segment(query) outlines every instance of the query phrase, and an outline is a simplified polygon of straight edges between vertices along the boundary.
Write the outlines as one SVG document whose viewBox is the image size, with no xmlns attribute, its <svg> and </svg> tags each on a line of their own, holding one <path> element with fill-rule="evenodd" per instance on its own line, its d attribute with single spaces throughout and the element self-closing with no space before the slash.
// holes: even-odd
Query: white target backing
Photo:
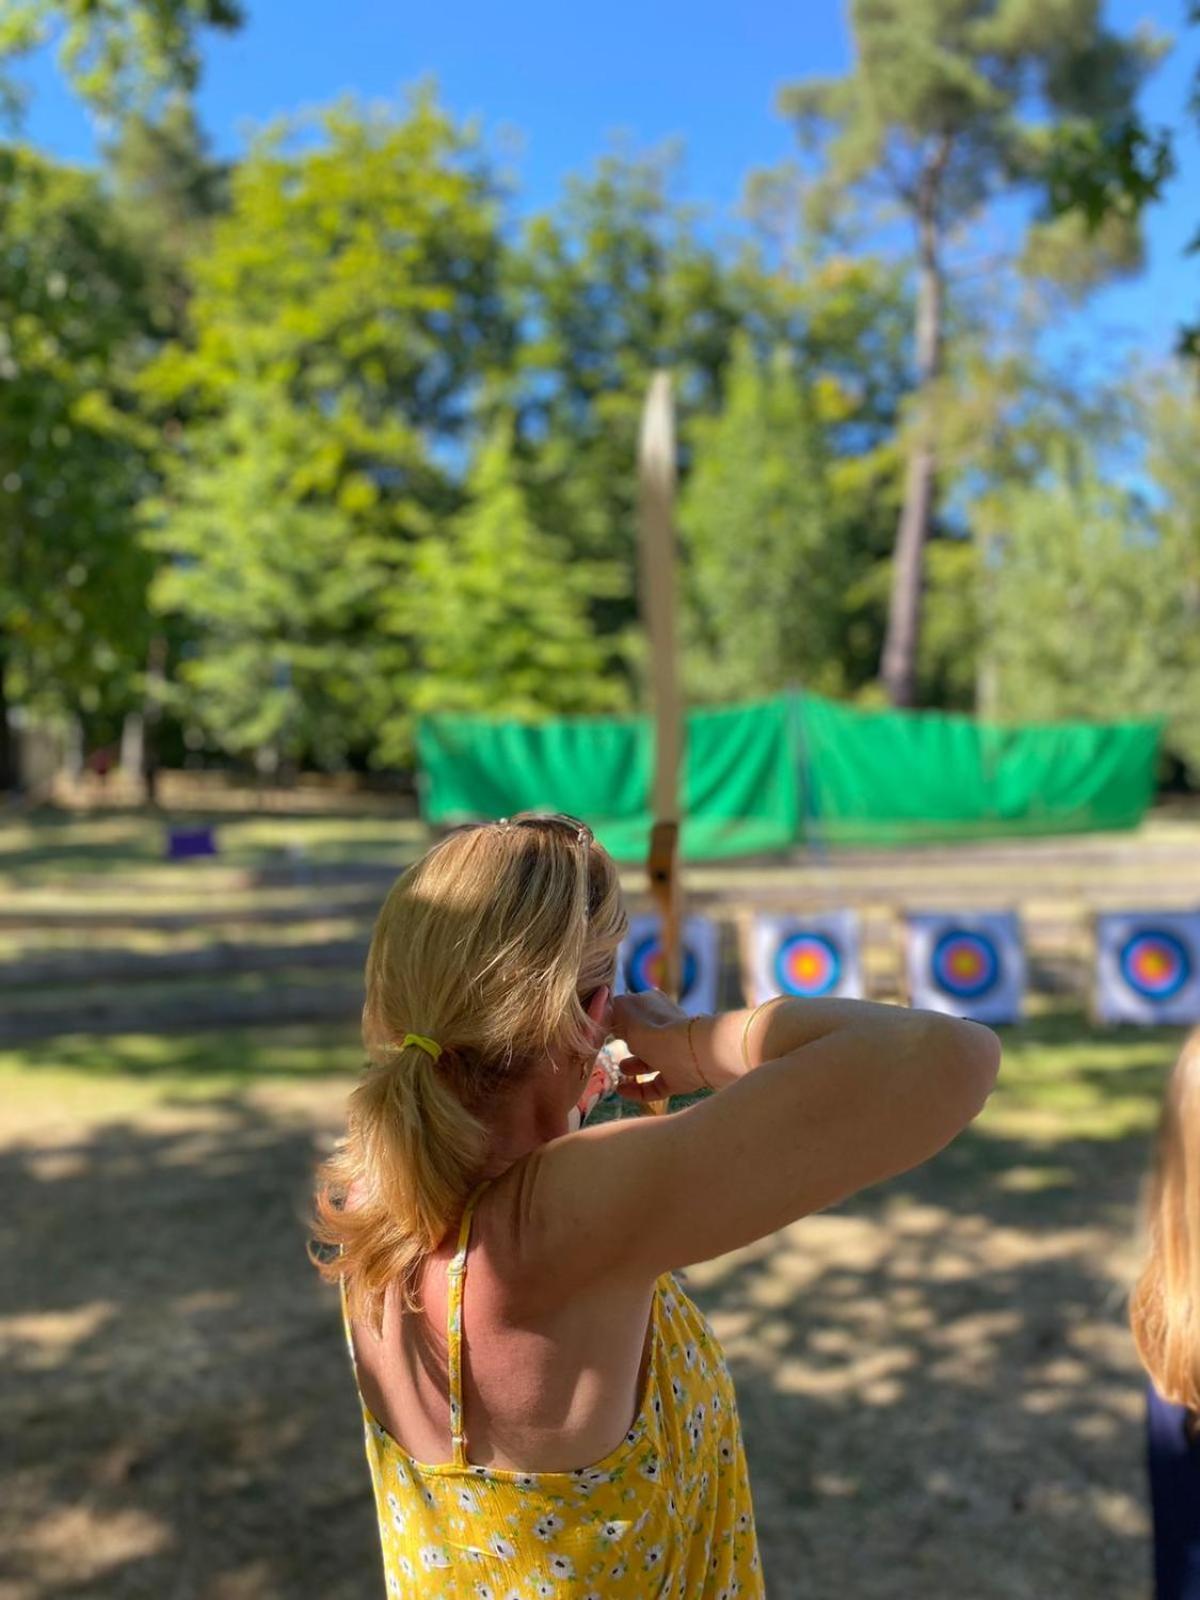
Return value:
<svg viewBox="0 0 1200 1600">
<path fill-rule="evenodd" d="M 711 920 L 699 916 L 684 917 L 682 933 L 683 983 L 680 1005 L 690 1016 L 716 1011 L 719 971 L 718 929 Z M 628 935 L 619 950 L 616 992 L 641 992 L 663 986 L 664 979 L 659 918 L 654 915 L 631 917 Z"/>
<path fill-rule="evenodd" d="M 1174 912 L 1100 914 L 1096 926 L 1096 1012 L 1101 1021 L 1116 1023 L 1185 1025 L 1200 1022 L 1200 913 Z"/>
<path fill-rule="evenodd" d="M 907 963 L 912 1006 L 989 1023 L 1006 1023 L 1020 1021 L 1027 970 L 1017 916 L 1009 911 L 963 914 L 915 913 L 908 918 Z"/>
<path fill-rule="evenodd" d="M 754 917 L 748 932 L 748 984 L 750 1003 L 756 1005 L 781 994 L 805 998 L 860 998 L 863 994 L 859 916 L 852 910 L 807 915 L 761 915 Z"/>
</svg>

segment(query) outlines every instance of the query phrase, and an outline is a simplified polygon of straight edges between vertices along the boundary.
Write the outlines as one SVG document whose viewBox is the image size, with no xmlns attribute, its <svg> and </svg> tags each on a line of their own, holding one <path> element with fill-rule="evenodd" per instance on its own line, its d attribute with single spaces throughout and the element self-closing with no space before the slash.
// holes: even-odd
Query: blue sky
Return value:
<svg viewBox="0 0 1200 1600">
<path fill-rule="evenodd" d="M 677 137 L 685 146 L 684 191 L 689 198 L 728 216 L 747 172 L 787 156 L 791 138 L 772 105 L 778 85 L 805 76 L 840 72 L 851 58 L 842 0 L 608 0 L 605 6 L 577 7 L 554 0 L 451 0 L 417 5 L 381 0 L 246 0 L 249 22 L 239 35 L 210 41 L 199 103 L 217 150 L 232 155 L 243 146 L 247 129 L 301 107 L 319 105 L 351 90 L 368 99 L 391 98 L 418 77 L 433 74 L 454 111 L 479 115 L 493 135 L 507 130 L 520 136 L 513 159 L 524 207 L 551 203 L 566 174 L 585 168 L 620 134 L 641 147 Z M 1182 170 L 1165 200 L 1148 218 L 1149 268 L 1138 282 L 1106 290 L 1060 330 L 1060 351 L 1072 346 L 1116 360 L 1133 352 L 1153 359 L 1169 350 L 1179 323 L 1200 312 L 1200 258 L 1183 259 L 1183 247 L 1200 223 L 1200 142 L 1191 127 L 1181 141 Z M 1200 57 L 1200 30 L 1183 27 L 1183 0 L 1110 0 L 1108 15 L 1122 29 L 1146 20 L 1179 40 L 1178 48 L 1146 89 L 1143 108 L 1151 119 L 1180 127 L 1191 69 Z M 28 137 L 65 158 L 88 159 L 94 150 L 93 131 L 46 58 L 37 60 L 27 75 L 33 94 L 25 129 Z"/>
</svg>

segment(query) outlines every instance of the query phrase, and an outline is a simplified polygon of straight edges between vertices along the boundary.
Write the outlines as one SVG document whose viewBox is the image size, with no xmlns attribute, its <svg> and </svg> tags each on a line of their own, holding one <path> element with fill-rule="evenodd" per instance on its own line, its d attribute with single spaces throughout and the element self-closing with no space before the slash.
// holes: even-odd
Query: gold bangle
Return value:
<svg viewBox="0 0 1200 1600">
<path fill-rule="evenodd" d="M 750 1063 L 748 1053 L 748 1041 L 751 1026 L 761 1010 L 765 1007 L 774 1004 L 776 1000 L 784 997 L 776 996 L 754 1007 L 744 1026 L 741 1043 L 741 1054 L 743 1067 L 745 1072 L 753 1070 Z"/>
<path fill-rule="evenodd" d="M 686 1036 L 692 1060 L 698 1076 L 703 1086 L 711 1092 L 716 1092 L 714 1087 L 706 1077 L 700 1064 L 695 1048 L 692 1033 L 693 1026 L 700 1019 L 700 1015 L 694 1015 L 689 1019 L 686 1031 Z"/>
</svg>

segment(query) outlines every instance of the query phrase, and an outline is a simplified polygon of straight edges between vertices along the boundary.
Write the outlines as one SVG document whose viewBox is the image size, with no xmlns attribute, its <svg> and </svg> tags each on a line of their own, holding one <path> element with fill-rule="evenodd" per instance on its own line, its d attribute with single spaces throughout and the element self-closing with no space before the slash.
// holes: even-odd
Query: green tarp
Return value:
<svg viewBox="0 0 1200 1600">
<path fill-rule="evenodd" d="M 581 718 L 523 725 L 458 714 L 424 718 L 418 726 L 417 746 L 423 813 L 429 822 L 443 824 L 508 815 L 524 809 L 555 809 L 586 819 L 616 860 L 631 861 L 643 858 L 648 845 L 654 733 L 648 719 Z M 796 843 L 800 810 L 792 703 L 783 699 L 750 705 L 692 712 L 687 719 L 682 846 L 685 857 L 696 860 L 784 850 Z"/>
<path fill-rule="evenodd" d="M 686 721 L 683 854 L 692 861 L 779 851 L 804 841 L 862 845 L 1136 826 L 1152 796 L 1161 724 L 1156 722 L 999 727 L 935 713 L 867 712 L 804 694 L 743 705 L 692 711 Z M 618 860 L 641 860 L 648 842 L 653 733 L 649 720 L 584 718 L 524 724 L 460 715 L 437 715 L 421 720 L 417 741 L 423 814 L 434 825 L 497 817 L 526 809 L 557 809 L 585 818 Z"/>
<path fill-rule="evenodd" d="M 1008 726 L 981 724 L 967 717 L 927 713 L 865 712 L 806 695 L 796 702 L 809 826 L 831 843 L 884 843 L 1129 828 L 1137 825 L 1153 797 L 1161 722 Z"/>
</svg>

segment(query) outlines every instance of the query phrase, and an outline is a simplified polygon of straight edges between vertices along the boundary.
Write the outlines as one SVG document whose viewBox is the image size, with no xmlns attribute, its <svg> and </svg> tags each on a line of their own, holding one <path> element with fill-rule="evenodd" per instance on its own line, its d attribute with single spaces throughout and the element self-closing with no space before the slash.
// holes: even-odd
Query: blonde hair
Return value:
<svg viewBox="0 0 1200 1600">
<path fill-rule="evenodd" d="M 1198 1028 L 1187 1039 L 1168 1082 L 1159 1128 L 1155 1163 L 1147 1193 L 1147 1257 L 1131 1296 L 1130 1324 L 1141 1361 L 1163 1398 L 1200 1414 L 1200 1032 Z"/>
<path fill-rule="evenodd" d="M 488 1142 L 488 1112 L 519 1087 L 548 1052 L 580 1064 L 596 1050 L 584 1006 L 594 991 L 612 982 L 626 922 L 615 865 L 585 827 L 568 819 L 527 815 L 451 833 L 397 880 L 379 913 L 367 960 L 362 1036 L 369 1063 L 350 1100 L 346 1137 L 318 1171 L 313 1258 L 324 1278 L 344 1279 L 353 1312 L 379 1329 L 387 1287 L 395 1282 L 409 1307 L 414 1305 L 418 1269 L 457 1218 L 483 1171 Z M 420 1047 L 401 1043 L 409 1033 L 430 1037 L 442 1047 L 436 1059 Z"/>
</svg>

